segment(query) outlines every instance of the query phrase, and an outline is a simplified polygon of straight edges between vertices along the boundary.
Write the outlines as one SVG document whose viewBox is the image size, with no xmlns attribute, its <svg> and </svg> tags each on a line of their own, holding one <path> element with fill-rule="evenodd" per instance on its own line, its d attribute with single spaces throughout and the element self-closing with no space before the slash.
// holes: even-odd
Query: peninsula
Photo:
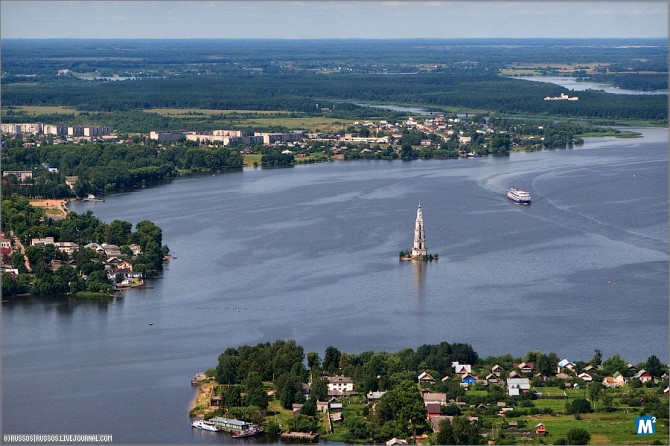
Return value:
<svg viewBox="0 0 670 446">
<path fill-rule="evenodd" d="M 284 432 L 304 432 L 327 440 L 351 443 L 426 444 L 511 444 L 523 441 L 533 444 L 629 444 L 668 438 L 668 366 L 652 355 L 644 362 L 632 364 L 615 354 L 604 360 L 599 349 L 589 361 L 572 360 L 555 354 L 532 351 L 519 358 L 508 354 L 481 358 L 469 344 L 444 342 L 391 353 L 381 352 L 345 353 L 332 346 L 327 348 L 323 360 L 317 352 L 306 353 L 292 340 L 228 349 L 220 355 L 217 367 L 209 370 L 194 382 L 199 388 L 191 416 L 207 420 L 228 417 L 263 427 L 268 436 L 278 436 Z M 634 428 L 636 416 L 656 416 L 655 434 L 641 439 Z"/>
</svg>

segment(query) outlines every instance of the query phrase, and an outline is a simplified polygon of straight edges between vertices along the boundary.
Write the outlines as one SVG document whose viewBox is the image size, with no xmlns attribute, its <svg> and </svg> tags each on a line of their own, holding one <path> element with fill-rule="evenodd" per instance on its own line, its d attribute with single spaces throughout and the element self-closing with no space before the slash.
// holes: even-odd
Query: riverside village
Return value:
<svg viewBox="0 0 670 446">
<path fill-rule="evenodd" d="M 508 354 L 480 359 L 469 344 L 424 345 L 415 350 L 405 349 L 395 353 L 369 352 L 351 355 L 328 346 L 323 358 L 317 353 L 309 351 L 305 367 L 303 349 L 293 340 L 227 349 L 220 357 L 217 367 L 195 375 L 190 383 L 198 388 L 190 412 L 193 428 L 211 431 L 211 435 L 231 435 L 235 438 L 264 435 L 303 442 L 325 440 L 375 444 L 588 444 L 668 444 L 668 367 L 653 356 L 638 365 L 627 362 L 616 354 L 604 360 L 598 349 L 590 361 L 578 361 L 536 351 L 519 358 Z M 636 420 L 654 417 L 654 425 L 636 424 Z"/>
</svg>

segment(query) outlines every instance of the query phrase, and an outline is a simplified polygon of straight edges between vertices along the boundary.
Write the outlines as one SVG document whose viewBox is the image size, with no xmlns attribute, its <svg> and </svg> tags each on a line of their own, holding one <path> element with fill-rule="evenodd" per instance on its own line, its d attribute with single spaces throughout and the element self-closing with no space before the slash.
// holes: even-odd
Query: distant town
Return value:
<svg viewBox="0 0 670 446">
<path fill-rule="evenodd" d="M 150 139 L 163 143 L 182 141 L 190 141 L 202 144 L 223 145 L 269 145 L 281 143 L 293 143 L 306 140 L 388 144 L 400 139 L 404 130 L 415 130 L 431 133 L 437 133 L 446 142 L 453 134 L 460 144 L 468 144 L 472 141 L 472 136 L 465 136 L 465 129 L 457 130 L 459 126 L 467 123 L 471 126 L 474 122 L 459 118 L 446 118 L 442 115 L 433 118 L 428 118 L 420 122 L 411 117 L 405 121 L 392 123 L 383 120 L 376 122 L 366 121 L 362 122 L 354 121 L 351 125 L 365 129 L 361 132 L 342 132 L 343 134 L 317 132 L 311 133 L 305 130 L 294 130 L 286 132 L 248 132 L 241 130 L 216 130 L 203 132 L 187 131 L 163 131 L 157 130 L 148 132 Z M 57 125 L 38 123 L 2 123 L 0 127 L 0 131 L 8 136 L 51 136 L 50 144 L 81 143 L 99 141 L 119 141 L 119 136 L 111 133 L 109 127 L 93 127 Z M 494 132 L 494 128 L 484 125 L 476 132 L 482 134 L 490 134 Z M 25 141 L 24 147 L 40 147 L 41 141 L 31 142 Z M 421 146 L 428 146 L 436 143 L 431 138 L 420 141 Z"/>
</svg>

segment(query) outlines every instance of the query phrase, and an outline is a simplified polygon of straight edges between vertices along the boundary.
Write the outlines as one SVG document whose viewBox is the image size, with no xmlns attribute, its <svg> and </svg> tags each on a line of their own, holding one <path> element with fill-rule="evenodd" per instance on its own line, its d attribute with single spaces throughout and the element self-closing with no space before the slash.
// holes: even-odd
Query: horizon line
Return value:
<svg viewBox="0 0 670 446">
<path fill-rule="evenodd" d="M 385 41 L 430 40 L 499 40 L 503 41 L 508 40 L 571 40 L 582 41 L 605 40 L 669 40 L 668 36 L 650 37 L 539 37 L 493 37 L 405 37 L 401 38 L 393 37 L 313 37 L 307 38 L 301 37 L 297 38 L 281 37 L 143 37 L 139 38 L 131 37 L 108 37 L 104 38 L 96 37 L 4 37 L 0 40 L 87 40 L 106 41 L 119 40 L 152 41 L 162 40 L 169 41 L 183 40 L 200 41 L 227 40 L 289 41 L 304 41 L 327 40 L 350 41 Z"/>
</svg>

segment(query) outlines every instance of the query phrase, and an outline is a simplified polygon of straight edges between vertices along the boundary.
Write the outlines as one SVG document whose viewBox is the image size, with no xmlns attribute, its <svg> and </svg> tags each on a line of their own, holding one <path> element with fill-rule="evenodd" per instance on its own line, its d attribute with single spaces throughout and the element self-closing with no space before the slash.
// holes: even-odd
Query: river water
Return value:
<svg viewBox="0 0 670 446">
<path fill-rule="evenodd" d="M 644 129 L 643 139 L 590 138 L 582 148 L 446 161 L 345 161 L 275 170 L 247 169 L 241 172 L 180 178 L 167 185 L 108 196 L 104 203 L 72 203 L 74 212 L 94 211 L 103 221 L 150 219 L 163 228 L 164 240 L 177 257 L 168 264 L 162 278 L 107 303 L 26 297 L 3 303 L 3 433 L 112 433 L 115 443 L 222 443 L 222 436 L 192 429 L 187 414 L 194 392 L 189 382 L 194 373 L 216 365 L 217 355 L 229 347 L 288 338 L 321 355 L 330 344 L 349 354 L 372 350 L 395 351 L 441 341 L 470 343 L 481 356 L 541 350 L 574 360 L 589 360 L 598 348 L 606 358 L 616 353 L 635 364 L 653 354 L 666 363 L 668 359 L 668 129 Z M 440 255 L 439 261 L 426 264 L 398 261 L 398 252 L 411 247 L 417 202 L 423 208 L 428 251 Z M 517 206 L 504 197 L 508 186 L 529 190 L 535 200 L 531 206 Z"/>
<path fill-rule="evenodd" d="M 601 90 L 607 93 L 629 95 L 667 95 L 669 91 L 665 90 L 645 91 L 639 90 L 623 89 L 610 84 L 591 82 L 593 81 L 578 81 L 578 79 L 573 77 L 555 76 L 513 76 L 510 78 L 539 82 L 552 83 L 574 91 L 597 90 Z"/>
</svg>

